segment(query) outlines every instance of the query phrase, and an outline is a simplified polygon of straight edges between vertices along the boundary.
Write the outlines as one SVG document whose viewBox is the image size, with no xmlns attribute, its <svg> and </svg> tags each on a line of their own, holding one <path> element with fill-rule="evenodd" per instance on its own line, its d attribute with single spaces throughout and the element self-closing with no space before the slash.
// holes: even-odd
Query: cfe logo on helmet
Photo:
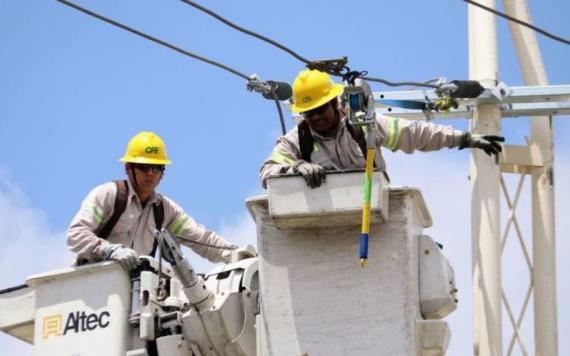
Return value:
<svg viewBox="0 0 570 356">
<path fill-rule="evenodd" d="M 149 146 L 145 148 L 145 153 L 150 154 L 158 154 L 159 152 L 159 147 L 153 146 Z"/>
</svg>

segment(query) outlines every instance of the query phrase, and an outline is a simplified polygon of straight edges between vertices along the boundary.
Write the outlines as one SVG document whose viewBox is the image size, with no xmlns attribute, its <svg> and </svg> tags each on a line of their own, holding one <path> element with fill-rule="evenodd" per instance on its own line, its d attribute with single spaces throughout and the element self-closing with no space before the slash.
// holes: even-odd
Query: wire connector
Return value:
<svg viewBox="0 0 570 356">
<path fill-rule="evenodd" d="M 263 97 L 270 100 L 274 100 L 279 114 L 280 122 L 283 135 L 287 134 L 282 110 L 279 101 L 289 100 L 292 95 L 292 87 L 287 83 L 283 82 L 269 81 L 265 82 L 261 80 L 257 73 L 250 76 L 246 86 L 249 91 L 261 93 Z"/>
<path fill-rule="evenodd" d="M 260 77 L 256 74 L 252 74 L 246 84 L 246 87 L 248 91 L 256 92 L 264 94 L 270 94 L 272 89 L 269 83 L 262 81 Z"/>
<path fill-rule="evenodd" d="M 345 56 L 341 58 L 331 59 L 316 60 L 312 61 L 307 64 L 307 68 L 313 70 L 317 70 L 331 74 L 333 73 L 338 75 L 343 73 L 341 72 L 347 69 L 346 65 L 348 62 L 348 58 Z"/>
</svg>

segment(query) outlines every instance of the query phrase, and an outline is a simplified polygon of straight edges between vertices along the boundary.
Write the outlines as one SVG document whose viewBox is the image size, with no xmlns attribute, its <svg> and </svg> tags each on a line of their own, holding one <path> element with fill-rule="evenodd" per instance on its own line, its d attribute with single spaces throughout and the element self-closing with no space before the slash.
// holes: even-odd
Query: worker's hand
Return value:
<svg viewBox="0 0 570 356">
<path fill-rule="evenodd" d="M 499 152 L 502 152 L 502 148 L 498 142 L 503 142 L 505 141 L 504 137 L 495 135 L 490 135 L 472 134 L 467 132 L 462 135 L 461 142 L 459 149 L 468 148 L 466 147 L 474 148 L 478 148 L 484 150 L 486 154 L 490 156 L 494 155 L 498 155 Z"/>
<path fill-rule="evenodd" d="M 325 169 L 321 166 L 317 164 L 307 162 L 303 160 L 298 160 L 292 167 L 294 172 L 300 173 L 306 182 L 308 186 L 312 188 L 319 187 L 322 183 L 326 181 Z"/>
<path fill-rule="evenodd" d="M 119 262 L 124 269 L 128 271 L 135 269 L 139 263 L 138 254 L 132 249 L 120 246 L 113 251 L 107 259 L 112 260 Z"/>
</svg>

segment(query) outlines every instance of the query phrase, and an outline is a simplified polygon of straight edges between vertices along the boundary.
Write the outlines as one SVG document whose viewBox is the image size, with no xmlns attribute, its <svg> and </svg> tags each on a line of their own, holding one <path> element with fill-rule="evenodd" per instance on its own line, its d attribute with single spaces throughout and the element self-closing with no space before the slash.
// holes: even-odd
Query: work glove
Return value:
<svg viewBox="0 0 570 356">
<path fill-rule="evenodd" d="M 132 249 L 124 247 L 121 245 L 114 244 L 105 249 L 106 255 L 106 260 L 112 260 L 116 261 L 127 271 L 133 270 L 137 267 L 139 263 L 138 254 Z"/>
<path fill-rule="evenodd" d="M 502 152 L 502 148 L 498 142 L 503 142 L 505 141 L 504 137 L 495 135 L 491 135 L 473 134 L 467 132 L 462 135 L 460 146 L 459 144 L 459 149 L 470 148 L 478 148 L 484 150 L 486 154 L 490 156 L 494 155 L 498 156 L 498 152 Z"/>
<path fill-rule="evenodd" d="M 306 182 L 309 187 L 314 188 L 319 187 L 322 183 L 326 181 L 325 169 L 321 166 L 317 164 L 307 162 L 303 160 L 298 160 L 292 167 L 294 172 L 300 173 Z"/>
</svg>

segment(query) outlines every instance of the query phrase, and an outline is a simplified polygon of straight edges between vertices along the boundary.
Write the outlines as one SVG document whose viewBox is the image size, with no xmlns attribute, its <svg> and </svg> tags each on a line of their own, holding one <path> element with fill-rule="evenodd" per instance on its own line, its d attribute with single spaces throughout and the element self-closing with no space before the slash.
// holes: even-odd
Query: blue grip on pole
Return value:
<svg viewBox="0 0 570 356">
<path fill-rule="evenodd" d="M 363 259 L 367 259 L 368 255 L 368 244 L 369 234 L 367 233 L 361 233 L 360 236 L 360 258 Z"/>
<path fill-rule="evenodd" d="M 353 94 L 349 95 L 349 101 L 350 109 L 353 110 L 359 110 L 361 109 L 361 105 L 360 96 L 357 94 Z"/>
</svg>

